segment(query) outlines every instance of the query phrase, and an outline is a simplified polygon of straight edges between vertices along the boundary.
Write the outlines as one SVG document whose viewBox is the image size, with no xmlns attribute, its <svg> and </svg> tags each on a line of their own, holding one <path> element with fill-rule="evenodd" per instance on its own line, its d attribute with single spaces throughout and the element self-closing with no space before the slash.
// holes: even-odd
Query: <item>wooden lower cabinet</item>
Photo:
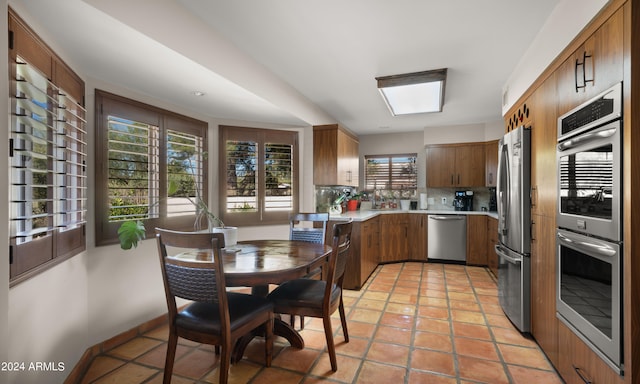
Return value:
<svg viewBox="0 0 640 384">
<path fill-rule="evenodd" d="M 621 384 L 625 380 L 615 372 L 602 360 L 581 340 L 566 326 L 562 323 L 558 321 L 558 341 L 562 351 L 559 355 L 558 371 L 566 384 L 583 384 L 587 383 L 598 384 Z"/>
<path fill-rule="evenodd" d="M 409 214 L 406 213 L 380 214 L 380 233 L 381 237 L 380 241 L 381 249 L 380 262 L 384 263 L 409 260 Z"/>
<path fill-rule="evenodd" d="M 346 266 L 343 286 L 347 289 L 360 289 L 377 266 L 379 262 L 380 236 L 380 224 L 379 216 L 365 221 L 353 223 L 351 250 L 351 256 Z"/>
<path fill-rule="evenodd" d="M 467 242 L 466 261 L 467 265 L 486 266 L 487 262 L 487 216 L 483 215 L 467 215 Z"/>
<path fill-rule="evenodd" d="M 498 264 L 499 262 L 498 257 L 495 251 L 495 246 L 498 241 L 498 219 L 491 217 L 487 217 L 487 264 L 489 268 L 496 277 L 498 276 Z"/>
<path fill-rule="evenodd" d="M 408 215 L 409 219 L 409 238 L 408 236 L 409 256 L 409 260 L 426 261 L 427 259 L 427 247 L 428 243 L 427 234 L 427 223 L 428 215 L 420 213 L 421 214 L 413 213 Z"/>
<path fill-rule="evenodd" d="M 555 219 L 540 215 L 532 214 L 531 266 L 531 333 L 552 363 L 557 366 L 559 350 L 557 335 L 556 300 L 556 244 L 555 240 L 556 226 Z"/>
</svg>

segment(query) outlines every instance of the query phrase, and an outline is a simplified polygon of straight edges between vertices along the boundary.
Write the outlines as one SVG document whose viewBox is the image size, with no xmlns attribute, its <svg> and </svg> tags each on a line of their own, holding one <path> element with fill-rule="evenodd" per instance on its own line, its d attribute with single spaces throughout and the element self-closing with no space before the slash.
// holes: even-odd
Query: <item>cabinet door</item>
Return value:
<svg viewBox="0 0 640 384">
<path fill-rule="evenodd" d="M 378 217 L 365 221 L 366 227 L 366 235 L 364 239 L 366 242 L 366 251 L 362 258 L 361 275 L 361 286 L 362 286 L 377 266 L 379 262 L 380 236 L 379 223 L 379 219 Z"/>
<path fill-rule="evenodd" d="M 499 141 L 497 140 L 485 143 L 485 187 L 496 187 L 497 181 L 498 154 L 498 145 Z"/>
<path fill-rule="evenodd" d="M 485 186 L 485 144 L 474 144 L 472 145 L 468 145 L 456 147 L 455 169 L 456 171 L 455 180 L 455 186 L 460 187 L 464 187 Z"/>
<path fill-rule="evenodd" d="M 338 137 L 337 172 L 338 181 L 337 184 L 358 187 L 358 166 L 359 162 L 358 151 L 358 142 L 349 135 L 339 129 L 337 133 Z"/>
<path fill-rule="evenodd" d="M 556 83 L 556 75 L 551 75 L 531 96 L 527 103 L 530 107 L 531 115 L 531 193 L 532 213 L 538 213 L 550 217 L 555 216 L 557 196 L 557 167 L 556 156 L 557 134 L 557 107 L 555 91 Z"/>
<path fill-rule="evenodd" d="M 381 249 L 381 262 L 391 262 L 409 259 L 408 238 L 408 214 L 385 214 L 380 217 Z"/>
<path fill-rule="evenodd" d="M 427 260 L 427 214 L 409 214 L 409 242 L 410 260 Z"/>
<path fill-rule="evenodd" d="M 487 217 L 484 215 L 467 215 L 467 256 L 466 261 L 468 265 L 487 266 Z"/>
<path fill-rule="evenodd" d="M 487 217 L 487 263 L 490 269 L 497 278 L 498 272 L 498 257 L 495 251 L 495 246 L 498 240 L 498 220 L 492 217 Z"/>
<path fill-rule="evenodd" d="M 427 167 L 427 187 L 451 187 L 455 186 L 455 182 L 454 178 L 455 174 L 456 148 L 454 147 L 429 147 L 427 150 L 426 169 Z"/>
<path fill-rule="evenodd" d="M 557 320 L 555 303 L 556 297 L 556 265 L 555 234 L 556 226 L 555 219 L 535 214 L 531 218 L 532 220 L 531 275 L 531 333 L 552 363 L 557 366 L 558 360 Z"/>
<path fill-rule="evenodd" d="M 603 384 L 623 384 L 624 378 L 620 376 L 611 369 L 581 340 L 567 327 L 562 323 L 558 323 L 558 343 L 561 349 L 559 356 L 559 360 L 558 371 L 567 384 L 582 384 L 586 383 Z"/>
<path fill-rule="evenodd" d="M 621 9 L 615 13 L 565 61 L 557 71 L 558 77 L 558 115 L 563 114 L 600 93 L 623 79 L 623 11 Z M 583 74 L 587 81 L 584 83 Z M 583 88 L 576 89 L 576 85 Z"/>
</svg>

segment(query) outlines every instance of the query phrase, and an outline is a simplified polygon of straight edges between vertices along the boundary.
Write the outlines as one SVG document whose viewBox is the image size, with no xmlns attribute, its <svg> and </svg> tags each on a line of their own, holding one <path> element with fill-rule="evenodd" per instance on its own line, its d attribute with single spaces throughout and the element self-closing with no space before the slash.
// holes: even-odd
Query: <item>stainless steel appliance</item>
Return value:
<svg viewBox="0 0 640 384">
<path fill-rule="evenodd" d="M 564 323 L 614 369 L 622 374 L 622 342 L 621 338 L 622 324 L 621 318 L 622 288 L 621 247 L 619 243 L 611 242 L 569 231 L 558 229 L 556 242 L 557 246 L 557 288 L 556 306 L 558 317 Z"/>
<path fill-rule="evenodd" d="M 619 373 L 623 372 L 622 307 L 622 171 L 622 86 L 620 82 L 611 88 L 558 118 L 558 144 L 557 149 L 559 199 L 557 221 L 557 283 L 556 306 L 558 318 L 565 324 L 608 364 Z"/>
<path fill-rule="evenodd" d="M 530 210 L 530 175 L 531 151 L 530 128 L 520 127 L 505 135 L 499 142 L 499 153 L 497 187 L 496 191 L 498 215 L 498 243 L 495 248 L 499 257 L 498 276 L 499 300 L 504 312 L 515 326 L 522 332 L 530 332 L 530 256 L 531 229 Z"/>
<path fill-rule="evenodd" d="M 466 260 L 466 215 L 428 215 L 428 259 L 441 261 L 458 262 L 464 263 Z"/>
<path fill-rule="evenodd" d="M 455 196 L 453 201 L 454 209 L 457 211 L 473 211 L 473 191 L 455 191 Z"/>
<path fill-rule="evenodd" d="M 558 173 L 558 191 L 559 201 L 557 223 L 559 227 L 592 235 L 619 242 L 622 238 L 621 225 L 621 180 L 622 174 L 621 137 L 622 133 L 621 114 L 621 84 L 619 83 L 610 89 L 584 104 L 558 118 L 558 136 L 559 142 L 557 147 Z"/>
</svg>

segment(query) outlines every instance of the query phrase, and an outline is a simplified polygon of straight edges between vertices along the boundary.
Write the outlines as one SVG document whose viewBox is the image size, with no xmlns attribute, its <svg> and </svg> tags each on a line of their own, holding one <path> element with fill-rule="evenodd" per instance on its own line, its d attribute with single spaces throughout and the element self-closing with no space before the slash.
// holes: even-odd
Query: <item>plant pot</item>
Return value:
<svg viewBox="0 0 640 384">
<path fill-rule="evenodd" d="M 358 202 L 357 200 L 349 200 L 347 203 L 347 211 L 355 211 L 357 210 Z"/>
<path fill-rule="evenodd" d="M 227 226 L 223 227 L 215 227 L 210 230 L 214 233 L 222 233 L 224 234 L 225 242 L 225 247 L 231 247 L 237 244 L 237 232 L 238 228 L 236 227 L 232 227 Z"/>
</svg>

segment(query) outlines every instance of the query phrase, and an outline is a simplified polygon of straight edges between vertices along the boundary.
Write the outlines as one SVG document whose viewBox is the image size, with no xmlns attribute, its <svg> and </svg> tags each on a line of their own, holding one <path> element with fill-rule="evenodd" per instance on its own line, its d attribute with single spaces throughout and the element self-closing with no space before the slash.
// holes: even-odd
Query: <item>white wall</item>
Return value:
<svg viewBox="0 0 640 384">
<path fill-rule="evenodd" d="M 503 87 L 503 103 L 502 111 L 503 115 L 509 110 L 518 99 L 525 92 L 547 67 L 580 32 L 608 2 L 608 0 L 562 0 L 556 7 L 534 40 L 521 59 Z M 526 29 L 526 22 L 521 26 Z"/>
</svg>

